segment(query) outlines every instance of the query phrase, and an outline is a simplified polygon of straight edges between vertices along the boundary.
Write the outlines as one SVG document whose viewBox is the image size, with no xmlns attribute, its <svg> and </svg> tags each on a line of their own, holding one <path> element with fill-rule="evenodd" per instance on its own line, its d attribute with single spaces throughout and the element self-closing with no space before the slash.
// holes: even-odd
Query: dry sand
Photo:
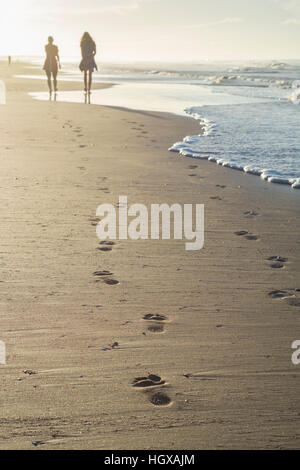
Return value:
<svg viewBox="0 0 300 470">
<path fill-rule="evenodd" d="M 291 363 L 291 343 L 300 337 L 300 307 L 268 295 L 272 290 L 300 289 L 300 222 L 299 193 L 287 187 L 268 184 L 256 177 L 170 153 L 166 148 L 188 134 L 199 133 L 199 126 L 195 121 L 166 114 L 128 111 L 105 107 L 33 101 L 25 92 L 45 89 L 45 82 L 15 79 L 10 75 L 25 72 L 19 64 L 9 69 L 3 63 L 0 67 L 0 77 L 7 82 L 7 106 L 0 105 L 1 209 L 0 291 L 1 295 L 0 338 L 7 346 L 7 366 L 0 366 L 1 388 L 0 449 L 32 449 L 37 441 L 39 449 L 271 449 L 300 447 L 300 367 Z M 97 206 L 104 202 L 116 204 L 121 194 L 128 195 L 129 203 L 205 203 L 205 249 L 187 253 L 182 241 L 117 241 L 110 251 L 102 251 L 95 232 Z M 157 374 L 165 383 L 151 387 L 133 387 L 134 378 Z M 109 285 L 92 273 L 106 269 L 119 284 Z M 150 403 L 156 393 L 163 393 L 172 401 L 166 407 Z M 289 259 L 276 270 L 266 258 L 278 255 Z M 254 240 L 234 234 L 242 229 L 258 237 Z M 163 315 L 157 322 L 143 319 L 144 315 Z M 116 341 L 117 347 L 109 348 Z"/>
</svg>

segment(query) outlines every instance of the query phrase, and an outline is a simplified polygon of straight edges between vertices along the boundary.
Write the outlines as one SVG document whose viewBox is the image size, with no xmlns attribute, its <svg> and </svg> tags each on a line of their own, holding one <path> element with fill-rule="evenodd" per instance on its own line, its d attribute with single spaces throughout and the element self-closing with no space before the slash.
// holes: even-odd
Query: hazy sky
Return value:
<svg viewBox="0 0 300 470">
<path fill-rule="evenodd" d="M 79 40 L 83 31 L 87 30 L 95 37 L 101 56 L 97 59 L 118 60 L 192 60 L 201 61 L 207 59 L 277 59 L 300 58 L 300 0 L 50 0 L 0 0 L 1 9 L 0 20 L 0 55 L 14 54 L 31 55 L 42 55 L 47 36 L 53 35 L 63 57 L 79 55 Z"/>
</svg>

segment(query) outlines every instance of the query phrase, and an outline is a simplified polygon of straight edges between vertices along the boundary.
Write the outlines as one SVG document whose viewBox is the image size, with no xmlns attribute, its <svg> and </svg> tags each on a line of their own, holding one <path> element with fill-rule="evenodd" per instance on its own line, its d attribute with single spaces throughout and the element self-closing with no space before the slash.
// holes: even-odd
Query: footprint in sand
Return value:
<svg viewBox="0 0 300 470">
<path fill-rule="evenodd" d="M 290 294 L 286 291 L 276 290 L 274 290 L 268 293 L 268 294 L 271 298 L 276 299 L 282 299 L 290 296 Z"/>
<path fill-rule="evenodd" d="M 222 189 L 226 188 L 226 185 L 222 185 L 218 184 L 215 186 Z"/>
<path fill-rule="evenodd" d="M 112 272 L 105 270 L 101 271 L 95 271 L 93 274 L 93 276 L 97 277 L 112 276 L 113 274 Z"/>
<path fill-rule="evenodd" d="M 115 246 L 115 242 L 111 241 L 104 240 L 99 243 L 100 245 L 100 247 L 96 248 L 100 251 L 105 252 L 112 251 L 113 246 Z"/>
<path fill-rule="evenodd" d="M 116 285 L 120 284 L 118 283 L 120 282 L 114 279 L 104 279 L 104 283 L 111 286 Z"/>
<path fill-rule="evenodd" d="M 221 202 L 222 198 L 219 196 L 211 196 L 210 199 L 213 200 L 220 200 Z"/>
<path fill-rule="evenodd" d="M 274 263 L 270 265 L 271 268 L 276 269 L 280 269 L 284 268 L 284 264 L 280 263 Z"/>
<path fill-rule="evenodd" d="M 198 168 L 198 165 L 189 165 L 188 169 L 194 169 Z"/>
<path fill-rule="evenodd" d="M 244 237 L 248 240 L 259 240 L 259 237 L 255 235 L 249 234 L 250 235 L 247 235 Z"/>
<path fill-rule="evenodd" d="M 285 264 L 288 260 L 288 258 L 286 258 L 278 256 L 272 256 L 266 259 L 267 261 L 271 261 L 270 267 L 274 269 L 281 269 L 285 267 Z"/>
<path fill-rule="evenodd" d="M 165 392 L 161 391 L 152 392 L 153 387 L 164 386 L 165 382 L 160 376 L 153 374 L 149 374 L 148 376 L 135 378 L 132 383 L 132 386 L 137 388 L 146 389 L 148 394 L 150 392 L 149 400 L 153 405 L 158 406 L 166 406 L 172 403 L 171 399 Z"/>
<path fill-rule="evenodd" d="M 274 290 L 268 293 L 269 296 L 274 299 L 287 299 L 291 297 L 294 297 L 295 299 L 295 292 L 298 290 L 292 289 L 288 289 L 284 290 Z"/>
<path fill-rule="evenodd" d="M 164 315 L 156 314 L 147 314 L 143 317 L 145 320 L 162 321 L 166 321 L 167 319 Z"/>
<path fill-rule="evenodd" d="M 120 282 L 110 277 L 114 275 L 115 274 L 107 270 L 98 270 L 100 271 L 95 271 L 93 274 L 93 276 L 97 278 L 95 281 L 96 283 L 101 282 L 103 281 L 105 284 L 110 285 L 116 285 Z"/>
<path fill-rule="evenodd" d="M 252 217 L 261 215 L 256 211 L 245 211 L 243 214 L 247 217 Z"/>
<path fill-rule="evenodd" d="M 256 235 L 254 235 L 246 231 L 238 231 L 233 233 L 238 236 L 243 236 L 248 240 L 259 240 L 259 237 Z"/>
<path fill-rule="evenodd" d="M 94 217 L 96 218 L 91 218 L 89 219 L 91 223 L 92 226 L 95 227 L 97 226 L 100 221 L 100 218 Z"/>
<path fill-rule="evenodd" d="M 164 330 L 164 325 L 162 324 L 153 324 L 148 326 L 148 331 L 152 332 L 153 333 L 162 333 Z"/>
<path fill-rule="evenodd" d="M 296 288 L 298 289 L 275 290 L 268 293 L 268 294 L 271 298 L 284 300 L 287 304 L 293 307 L 300 307 L 300 289 Z"/>
<path fill-rule="evenodd" d="M 45 442 L 43 441 L 33 441 L 32 444 L 33 445 L 36 447 L 40 446 L 41 445 L 45 445 Z"/>
<path fill-rule="evenodd" d="M 166 394 L 161 392 L 157 392 L 151 396 L 150 402 L 154 405 L 157 406 L 166 406 L 170 404 L 172 402 L 170 397 Z"/>
<path fill-rule="evenodd" d="M 163 315 L 157 314 L 147 314 L 142 318 L 148 322 L 149 322 L 148 331 L 149 331 L 153 333 L 160 333 L 164 331 L 164 322 L 166 322 L 168 318 Z"/>
<path fill-rule="evenodd" d="M 157 375 L 153 374 L 149 374 L 148 376 L 135 378 L 132 383 L 133 387 L 143 388 L 159 386 L 165 384 L 165 381 L 161 379 L 161 377 Z"/>
<path fill-rule="evenodd" d="M 237 231 L 239 232 L 235 232 L 235 235 L 239 236 L 243 236 L 248 234 L 248 232 L 246 231 Z"/>
<path fill-rule="evenodd" d="M 102 187 L 97 189 L 98 191 L 102 191 L 106 194 L 110 194 L 109 188 L 105 187 Z"/>
</svg>

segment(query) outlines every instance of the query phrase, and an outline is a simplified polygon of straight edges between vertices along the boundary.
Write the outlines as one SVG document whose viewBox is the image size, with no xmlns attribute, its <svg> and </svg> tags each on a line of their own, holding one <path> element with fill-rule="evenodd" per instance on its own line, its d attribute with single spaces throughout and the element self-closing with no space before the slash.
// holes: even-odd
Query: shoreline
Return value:
<svg viewBox="0 0 300 470">
<path fill-rule="evenodd" d="M 291 186 L 292 189 L 300 189 L 300 178 L 295 178 L 291 180 L 284 179 L 283 177 L 276 175 L 276 170 L 275 172 L 266 168 L 264 169 L 252 168 L 254 167 L 248 164 L 243 166 L 228 162 L 221 158 L 215 156 L 205 155 L 205 152 L 195 153 L 187 148 L 186 140 L 195 136 L 186 135 L 182 141 L 176 142 L 169 148 L 169 151 L 176 152 L 185 157 L 188 157 L 211 161 L 221 166 L 230 168 L 237 171 L 241 171 L 253 175 L 258 176 L 262 179 L 271 183 Z M 195 135 L 204 135 L 204 137 L 209 136 L 209 129 L 211 124 L 205 119 L 196 114 L 194 115 L 186 111 L 186 114 L 173 111 L 162 111 L 158 109 L 146 108 L 146 103 L 144 107 L 135 108 L 133 105 L 129 107 L 124 105 L 119 106 L 114 104 L 110 104 L 95 101 L 93 104 L 101 106 L 106 106 L 114 108 L 134 111 L 157 112 L 166 112 L 170 114 L 180 115 L 185 117 L 189 117 L 197 121 L 202 129 L 202 133 Z M 120 85 L 122 83 L 98 83 L 96 82 L 94 87 L 95 91 Z M 73 96 L 70 100 L 66 98 L 66 93 L 62 98 L 58 95 L 58 101 L 63 102 L 71 102 L 78 103 L 78 97 Z M 32 99 L 45 100 L 41 95 L 46 95 L 46 93 L 34 92 L 30 94 Z M 68 80 L 67 74 L 61 81 L 63 82 L 78 83 L 77 81 Z M 74 90 L 66 92 L 69 93 L 75 92 Z"/>
<path fill-rule="evenodd" d="M 299 250 L 300 217 L 299 198 L 289 187 L 272 185 L 257 178 L 200 160 L 185 159 L 167 150 L 180 136 L 199 131 L 199 123 L 191 119 L 162 113 L 133 111 L 95 105 L 35 101 L 26 95 L 28 89 L 36 85 L 37 80 L 25 84 L 7 77 L 8 90 L 7 105 L 0 107 L 1 151 L 2 169 L 0 180 L 2 191 L 1 295 L 0 338 L 7 346 L 7 365 L 0 368 L 3 386 L 0 393 L 2 403 L 0 449 L 34 449 L 34 442 L 40 442 L 38 449 L 276 449 L 299 448 L 300 367 L 291 364 L 292 342 L 299 338 L 299 307 L 289 301 L 299 298 L 300 255 Z M 96 235 L 96 209 L 100 203 L 116 204 L 121 194 L 128 195 L 129 203 L 201 203 L 205 204 L 205 247 L 197 252 L 186 252 L 182 241 L 118 240 L 104 252 Z M 134 386 L 135 378 L 156 374 L 165 382 L 147 388 Z M 109 285 L 95 273 L 106 270 L 118 284 Z M 166 406 L 152 404 L 161 392 L 171 401 Z M 272 256 L 286 258 L 281 268 L 273 268 Z M 274 290 L 285 292 L 287 298 L 272 298 Z M 151 319 L 150 315 L 161 315 L 161 320 Z"/>
</svg>

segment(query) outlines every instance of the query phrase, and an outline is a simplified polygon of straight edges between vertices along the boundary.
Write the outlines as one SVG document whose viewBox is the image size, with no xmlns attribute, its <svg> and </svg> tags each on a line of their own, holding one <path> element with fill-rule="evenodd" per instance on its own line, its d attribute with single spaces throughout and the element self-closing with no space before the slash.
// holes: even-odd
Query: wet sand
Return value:
<svg viewBox="0 0 300 470">
<path fill-rule="evenodd" d="M 257 177 L 169 152 L 168 147 L 186 135 L 199 133 L 198 122 L 167 114 L 140 112 L 91 105 L 34 101 L 26 92 L 47 90 L 45 82 L 15 79 L 10 75 L 24 73 L 23 65 L 13 65 L 10 72 L 1 63 L 0 76 L 7 84 L 7 106 L 0 105 L 1 209 L 0 291 L 1 295 L 0 338 L 7 345 L 7 365 L 0 366 L 1 388 L 0 449 L 272 449 L 300 447 L 299 409 L 300 366 L 293 365 L 291 343 L 300 337 L 299 319 L 300 277 L 300 192 L 284 186 L 268 184 Z M 182 241 L 116 241 L 114 245 L 101 245 L 96 235 L 96 209 L 100 203 L 118 204 L 119 195 L 127 195 L 129 203 L 205 203 L 205 247 L 201 251 L 187 252 Z M 64 89 L 78 89 L 79 84 L 63 83 Z"/>
</svg>

